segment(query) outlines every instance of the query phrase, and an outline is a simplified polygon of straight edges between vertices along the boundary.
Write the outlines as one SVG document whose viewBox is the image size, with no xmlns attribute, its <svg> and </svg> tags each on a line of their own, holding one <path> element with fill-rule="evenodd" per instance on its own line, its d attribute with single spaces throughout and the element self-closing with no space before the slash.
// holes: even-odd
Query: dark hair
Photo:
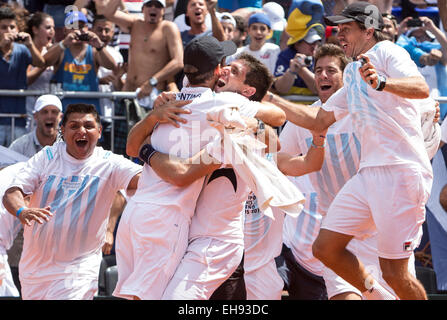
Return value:
<svg viewBox="0 0 447 320">
<path fill-rule="evenodd" d="M 267 67 L 261 62 L 257 59 L 251 55 L 247 53 L 241 53 L 237 58 L 237 60 L 242 60 L 243 62 L 249 69 L 246 74 L 246 78 L 244 83 L 255 88 L 256 90 L 255 94 L 250 97 L 249 96 L 249 100 L 257 101 L 261 101 L 267 92 L 270 88 L 273 82 L 273 77 Z"/>
<path fill-rule="evenodd" d="M 379 30 L 374 29 L 374 33 L 373 35 L 376 41 L 379 42 L 386 40 L 388 40 L 388 37 L 381 31 L 377 31 Z M 355 21 L 361 30 L 365 30 L 367 29 L 365 25 L 364 24 L 357 21 Z"/>
<path fill-rule="evenodd" d="M 14 11 L 11 8 L 7 6 L 2 6 L 4 7 L 0 7 L 0 20 L 16 20 L 16 15 Z"/>
<path fill-rule="evenodd" d="M 247 27 L 247 23 L 245 19 L 242 17 L 238 15 L 233 15 L 234 20 L 235 18 L 236 24 L 236 29 L 240 31 L 241 33 L 245 32 Z"/>
<path fill-rule="evenodd" d="M 101 15 L 95 15 L 94 18 L 92 25 L 93 26 L 99 21 L 108 21 L 110 22 L 110 20 L 108 20 L 105 16 Z"/>
<path fill-rule="evenodd" d="M 100 125 L 100 117 L 98 112 L 97 111 L 95 106 L 91 104 L 79 103 L 75 104 L 69 104 L 63 115 L 61 126 L 62 124 L 64 127 L 67 122 L 70 115 L 70 114 L 75 113 L 88 114 L 92 114 L 95 118 L 96 122 Z"/>
<path fill-rule="evenodd" d="M 397 20 L 395 16 L 389 13 L 382 13 L 382 17 L 386 18 L 392 21 L 393 24 L 396 29 L 398 28 L 398 25 Z"/>
<path fill-rule="evenodd" d="M 193 85 L 198 85 L 202 84 L 208 80 L 210 80 L 214 75 L 214 70 L 212 70 L 205 73 L 201 73 L 197 72 L 191 73 L 184 72 L 187 77 L 190 84 Z"/>
<path fill-rule="evenodd" d="M 330 43 L 326 43 L 317 48 L 317 49 L 314 55 L 314 61 L 315 61 L 314 65 L 316 66 L 319 59 L 327 56 L 331 57 L 335 57 L 339 59 L 340 63 L 340 68 L 343 72 L 348 63 L 352 60 L 348 58 L 345 53 L 341 47 L 335 44 Z"/>
<path fill-rule="evenodd" d="M 28 20 L 27 23 L 27 32 L 32 36 L 30 37 L 34 37 L 33 28 L 34 27 L 38 28 L 43 22 L 44 20 L 48 18 L 52 18 L 53 17 L 43 12 L 37 12 L 33 14 L 32 14 Z"/>
</svg>

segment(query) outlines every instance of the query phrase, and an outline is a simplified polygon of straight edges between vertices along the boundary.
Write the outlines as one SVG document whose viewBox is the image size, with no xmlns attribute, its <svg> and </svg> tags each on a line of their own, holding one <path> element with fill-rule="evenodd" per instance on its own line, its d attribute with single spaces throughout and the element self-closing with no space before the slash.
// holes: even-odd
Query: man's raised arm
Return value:
<svg viewBox="0 0 447 320">
<path fill-rule="evenodd" d="M 287 121 L 291 122 L 298 126 L 311 130 L 322 131 L 328 128 L 332 124 L 336 121 L 335 117 L 333 112 L 328 112 L 321 108 L 311 108 L 308 106 L 291 102 L 275 94 L 268 92 L 266 96 L 263 101 L 268 101 L 283 110 L 286 116 Z"/>
<path fill-rule="evenodd" d="M 397 95 L 403 98 L 414 99 L 424 99 L 429 97 L 429 88 L 425 80 L 422 76 L 411 76 L 413 77 L 395 78 L 389 78 L 385 80 L 383 91 Z M 368 56 L 364 55 L 360 55 L 359 58 L 365 59 L 365 62 L 359 70 L 363 80 L 373 88 L 377 88 L 384 79 L 379 76 L 374 66 L 370 61 Z"/>
<path fill-rule="evenodd" d="M 122 31 L 126 32 L 130 32 L 133 24 L 138 18 L 136 16 L 126 13 L 122 11 L 118 10 L 121 6 L 121 0 L 94 0 L 96 9 L 98 15 L 103 15 L 109 20 L 115 23 L 119 26 Z"/>
</svg>

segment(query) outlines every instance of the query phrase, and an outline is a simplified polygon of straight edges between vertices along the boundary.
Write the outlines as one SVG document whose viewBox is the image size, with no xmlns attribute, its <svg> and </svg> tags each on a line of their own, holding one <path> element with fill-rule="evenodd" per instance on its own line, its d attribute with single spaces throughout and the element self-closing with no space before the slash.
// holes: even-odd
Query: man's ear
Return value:
<svg viewBox="0 0 447 320">
<path fill-rule="evenodd" d="M 366 31 L 368 38 L 368 39 L 372 39 L 374 36 L 374 28 L 368 28 Z"/>
<path fill-rule="evenodd" d="M 220 77 L 222 72 L 222 68 L 220 63 L 215 69 L 214 71 L 214 75 Z"/>
<path fill-rule="evenodd" d="M 246 86 L 241 92 L 243 96 L 247 97 L 248 98 L 252 96 L 256 93 L 256 88 L 251 86 Z"/>
</svg>

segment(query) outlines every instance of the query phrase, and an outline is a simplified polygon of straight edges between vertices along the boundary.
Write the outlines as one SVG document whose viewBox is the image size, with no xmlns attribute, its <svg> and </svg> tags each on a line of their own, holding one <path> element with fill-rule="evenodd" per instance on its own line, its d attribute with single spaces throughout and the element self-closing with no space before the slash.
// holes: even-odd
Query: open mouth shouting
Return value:
<svg viewBox="0 0 447 320">
<path fill-rule="evenodd" d="M 226 81 L 221 77 L 222 78 L 219 78 L 216 84 L 217 89 L 218 88 L 221 88 L 225 86 L 226 85 Z"/>
<path fill-rule="evenodd" d="M 84 149 L 86 148 L 88 144 L 88 140 L 85 138 L 80 138 L 75 140 L 75 143 L 78 148 Z"/>
<path fill-rule="evenodd" d="M 325 85 L 320 85 L 320 87 L 319 88 L 321 92 L 326 92 L 330 90 L 331 90 L 332 86 L 333 85 L 327 84 L 323 84 Z"/>
<path fill-rule="evenodd" d="M 52 129 L 56 127 L 56 122 L 54 121 L 46 121 L 44 124 L 45 128 L 50 129 Z"/>
</svg>

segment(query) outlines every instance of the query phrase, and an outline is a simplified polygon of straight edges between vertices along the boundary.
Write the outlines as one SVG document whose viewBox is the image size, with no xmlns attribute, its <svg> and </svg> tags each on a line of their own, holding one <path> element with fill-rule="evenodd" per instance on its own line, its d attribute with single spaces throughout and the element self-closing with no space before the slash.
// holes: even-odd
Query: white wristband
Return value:
<svg viewBox="0 0 447 320">
<path fill-rule="evenodd" d="M 67 49 L 66 48 L 63 43 L 63 41 L 60 41 L 58 44 L 61 49 L 63 50 Z"/>
</svg>

